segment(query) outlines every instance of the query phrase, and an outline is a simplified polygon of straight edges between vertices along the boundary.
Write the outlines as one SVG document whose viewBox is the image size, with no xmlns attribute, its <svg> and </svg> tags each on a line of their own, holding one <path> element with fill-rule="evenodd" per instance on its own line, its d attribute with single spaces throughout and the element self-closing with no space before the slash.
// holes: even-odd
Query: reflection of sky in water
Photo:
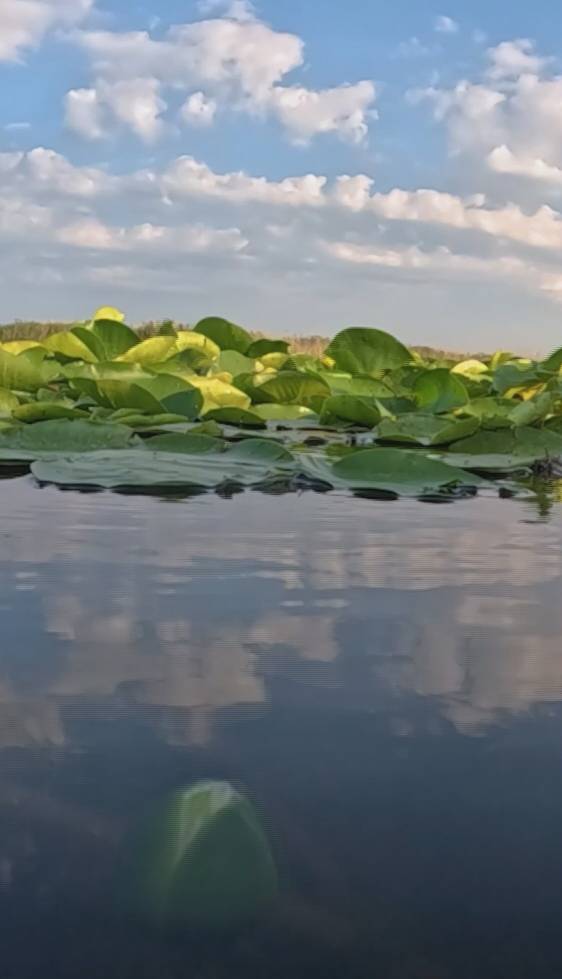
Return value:
<svg viewBox="0 0 562 979">
<path fill-rule="evenodd" d="M 8 937 L 4 957 L 8 979 L 32 979 L 49 971 L 59 979 L 155 979 L 283 979 L 287 978 L 358 979 L 549 979 L 562 974 L 562 764 L 561 545 L 562 509 L 542 523 L 528 503 L 481 499 L 440 506 L 355 500 L 338 495 L 269 496 L 247 493 L 228 501 L 209 495 L 181 502 L 106 494 L 63 493 L 22 480 L 0 485 L 0 910 Z M 274 847 L 283 884 L 279 905 L 265 926 L 229 941 L 174 942 L 121 920 L 110 902 L 115 855 L 142 807 L 171 790 L 208 777 L 230 779 L 256 800 Z"/>
<path fill-rule="evenodd" d="M 496 500 L 469 501 L 445 507 L 406 502 L 390 504 L 315 495 L 271 497 L 247 493 L 227 502 L 209 494 L 179 503 L 107 494 L 83 495 L 36 489 L 28 479 L 2 485 L 0 577 L 0 744 L 65 743 L 64 708 L 98 703 L 160 708 L 164 735 L 166 708 L 175 711 L 172 738 L 183 744 L 210 738 L 214 711 L 243 704 L 281 709 L 297 700 L 313 710 L 336 705 L 348 711 L 392 711 L 394 729 L 404 734 L 411 729 L 410 709 L 422 697 L 437 717 L 449 719 L 460 732 L 474 733 L 543 702 L 562 700 L 560 579 L 562 574 L 561 521 L 531 522 L 528 504 Z"/>
</svg>

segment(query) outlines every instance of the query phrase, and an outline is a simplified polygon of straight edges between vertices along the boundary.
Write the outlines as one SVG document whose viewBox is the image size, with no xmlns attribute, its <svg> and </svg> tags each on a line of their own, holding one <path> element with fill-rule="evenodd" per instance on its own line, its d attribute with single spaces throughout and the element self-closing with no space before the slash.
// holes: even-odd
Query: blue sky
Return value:
<svg viewBox="0 0 562 979">
<path fill-rule="evenodd" d="M 0 321 L 19 318 L 78 318 L 105 302 L 122 306 L 132 323 L 163 315 L 190 321 L 212 312 L 269 332 L 331 333 L 347 325 L 373 325 L 393 331 L 409 342 L 434 343 L 454 349 L 488 349 L 499 346 L 537 352 L 559 344 L 562 313 L 562 23 L 553 22 L 552 3 L 420 3 L 324 2 L 208 0 L 155 4 L 85 0 L 4 0 L 0 12 Z"/>
</svg>

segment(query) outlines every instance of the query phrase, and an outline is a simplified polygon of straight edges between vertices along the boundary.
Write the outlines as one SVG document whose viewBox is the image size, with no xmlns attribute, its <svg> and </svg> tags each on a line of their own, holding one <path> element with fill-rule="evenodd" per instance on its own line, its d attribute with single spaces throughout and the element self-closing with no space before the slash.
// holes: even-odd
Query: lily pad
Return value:
<svg viewBox="0 0 562 979">
<path fill-rule="evenodd" d="M 468 476 L 461 468 L 454 467 L 416 451 L 397 449 L 376 448 L 356 451 L 346 455 L 332 465 L 317 457 L 302 458 L 308 475 L 325 481 L 335 487 L 357 490 L 372 490 L 390 493 L 396 495 L 416 496 L 443 491 L 449 491 L 455 487 L 472 486 L 484 482 L 477 477 Z"/>
<path fill-rule="evenodd" d="M 378 441 L 400 443 L 412 443 L 424 446 L 446 445 L 468 437 L 475 433 L 479 427 L 479 422 L 477 418 L 470 418 L 462 420 L 429 414 L 416 413 L 402 415 L 396 419 L 383 419 L 375 432 Z"/>
<path fill-rule="evenodd" d="M 13 431 L 0 433 L 0 460 L 25 461 L 55 457 L 62 453 L 87 453 L 97 450 L 108 450 L 124 449 L 132 444 L 133 434 L 127 427 L 115 423 L 108 424 L 90 421 L 61 419 L 38 422 L 32 425 L 19 427 Z"/>
<path fill-rule="evenodd" d="M 385 371 L 395 369 L 411 362 L 412 358 L 410 351 L 391 335 L 381 330 L 358 328 L 349 328 L 338 334 L 329 345 L 326 351 L 326 356 L 332 359 L 339 369 L 353 374 L 357 373 L 376 376 Z"/>
<path fill-rule="evenodd" d="M 245 355 L 253 342 L 251 335 L 241 327 L 220 317 L 207 317 L 196 324 L 194 332 L 204 335 L 214 342 L 222 350 L 233 350 Z"/>
</svg>

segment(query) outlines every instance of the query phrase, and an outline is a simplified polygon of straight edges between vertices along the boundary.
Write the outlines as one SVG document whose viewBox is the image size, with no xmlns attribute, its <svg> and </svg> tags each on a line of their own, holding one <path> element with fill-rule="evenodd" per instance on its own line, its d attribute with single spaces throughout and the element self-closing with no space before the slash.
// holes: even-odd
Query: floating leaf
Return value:
<svg viewBox="0 0 562 979">
<path fill-rule="evenodd" d="M 62 419 L 39 422 L 32 425 L 20 427 L 10 432 L 0 434 L 0 459 L 14 461 L 20 460 L 24 461 L 37 459 L 50 458 L 62 453 L 87 453 L 100 449 L 123 449 L 132 444 L 132 432 L 128 428 L 114 423 L 108 424 L 79 420 Z"/>
<path fill-rule="evenodd" d="M 375 432 L 377 440 L 398 443 L 412 443 L 424 446 L 446 445 L 468 437 L 475 433 L 479 426 L 479 421 L 475 418 L 459 420 L 437 416 L 429 414 L 416 413 L 402 415 L 396 419 L 383 419 Z"/>
<path fill-rule="evenodd" d="M 479 482 L 478 478 L 470 477 L 460 468 L 454 467 L 416 451 L 397 449 L 374 448 L 352 452 L 331 465 L 315 456 L 303 459 L 309 475 L 325 481 L 335 487 L 342 487 L 358 490 L 372 490 L 400 495 L 419 496 L 428 493 L 446 490 L 459 486 L 474 485 Z"/>
<path fill-rule="evenodd" d="M 224 407 L 210 410 L 205 415 L 206 420 L 213 420 L 217 423 L 227 425 L 239 427 L 256 428 L 258 429 L 266 427 L 266 423 L 257 412 L 234 407 Z"/>
<path fill-rule="evenodd" d="M 30 424 L 55 419 L 61 419 L 88 418 L 87 413 L 77 408 L 71 407 L 66 404 L 53 401 L 50 402 L 42 401 L 40 402 L 32 402 L 15 407 L 12 413 L 16 420 Z"/>
<path fill-rule="evenodd" d="M 301 405 L 282 405 L 271 403 L 266 403 L 252 406 L 252 412 L 265 421 L 288 423 L 303 419 L 314 420 L 317 416 L 311 409 Z"/>
<path fill-rule="evenodd" d="M 146 444 L 148 449 L 153 452 L 157 451 L 170 453 L 203 454 L 220 452 L 224 451 L 226 443 L 220 439 L 201 434 L 164 434 L 151 437 Z"/>
<path fill-rule="evenodd" d="M 149 444 L 145 449 L 125 450 L 117 453 L 98 451 L 76 455 L 60 455 L 33 465 L 31 470 L 38 480 L 63 485 L 83 485 L 110 488 L 179 486 L 211 489 L 229 483 L 245 486 L 257 485 L 280 473 L 281 468 L 286 475 L 294 465 L 286 460 L 279 462 L 273 461 L 263 453 L 257 458 L 242 458 L 234 451 L 196 455 L 180 452 L 150 451 Z"/>
</svg>

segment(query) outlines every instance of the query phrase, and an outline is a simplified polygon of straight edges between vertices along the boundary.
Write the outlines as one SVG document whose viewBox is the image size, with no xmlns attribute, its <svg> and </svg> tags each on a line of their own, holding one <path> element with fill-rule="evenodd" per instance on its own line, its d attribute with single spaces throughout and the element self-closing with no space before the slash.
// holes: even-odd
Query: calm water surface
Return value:
<svg viewBox="0 0 562 979">
<path fill-rule="evenodd" d="M 211 494 L 182 500 L 40 489 L 25 477 L 0 483 L 0 909 L 3 979 L 227 979 L 332 979 L 542 979 L 562 972 L 562 506 L 541 513 L 533 503 L 482 498 L 441 506 L 412 502 L 382 503 L 335 495 L 271 496 L 248 492 L 227 501 Z M 249 795 L 259 809 L 273 846 L 281 880 L 280 900 L 262 922 L 229 935 L 165 934 L 121 915 L 114 899 L 114 871 L 122 843 L 148 803 L 202 778 L 228 779 Z"/>
</svg>

